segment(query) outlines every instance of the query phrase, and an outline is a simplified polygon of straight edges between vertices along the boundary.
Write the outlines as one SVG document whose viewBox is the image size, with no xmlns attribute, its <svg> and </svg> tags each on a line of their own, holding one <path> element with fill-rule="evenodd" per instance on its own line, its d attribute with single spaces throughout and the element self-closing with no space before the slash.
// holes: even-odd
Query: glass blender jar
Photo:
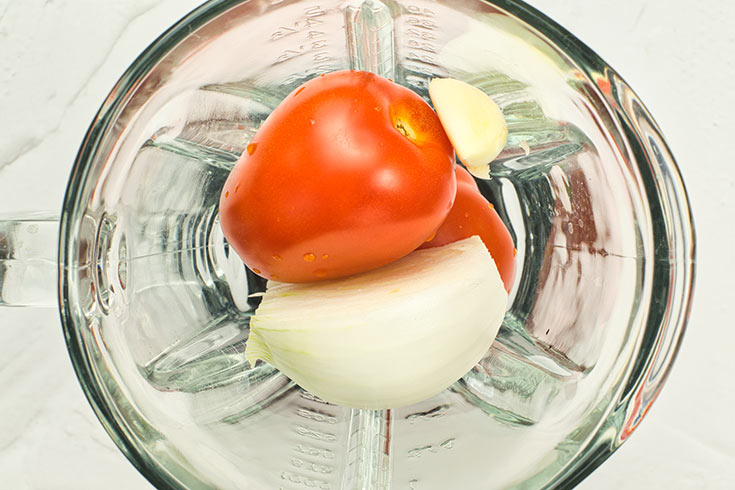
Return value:
<svg viewBox="0 0 735 490">
<path fill-rule="evenodd" d="M 52 293 L 31 287 L 57 266 L 37 258 L 52 255 L 48 238 L 59 230 L 59 304 L 70 354 L 80 380 L 95 411 L 119 447 L 153 484 L 161 488 L 479 489 L 572 486 L 602 462 L 637 426 L 665 379 L 686 321 L 693 278 L 693 230 L 686 195 L 674 161 L 655 123 L 627 84 L 586 46 L 534 9 L 518 1 L 260 1 L 208 1 L 164 34 L 139 57 L 114 88 L 90 127 L 71 175 L 60 224 L 46 215 L 4 220 L 0 229 L 0 250 L 24 267 L 6 268 L 0 280 L 1 305 L 35 306 L 55 301 Z M 283 98 L 303 82 L 322 73 L 348 68 L 368 70 L 393 79 L 426 97 L 429 79 L 447 76 L 464 80 L 488 93 L 501 106 L 509 126 L 509 143 L 491 168 L 492 180 L 479 182 L 514 235 L 519 270 L 500 335 L 479 364 L 445 392 L 413 406 L 383 411 L 356 410 L 324 403 L 267 365 L 250 366 L 243 355 L 249 320 L 266 285 L 229 248 L 220 230 L 217 205 L 224 180 L 262 121 Z"/>
</svg>

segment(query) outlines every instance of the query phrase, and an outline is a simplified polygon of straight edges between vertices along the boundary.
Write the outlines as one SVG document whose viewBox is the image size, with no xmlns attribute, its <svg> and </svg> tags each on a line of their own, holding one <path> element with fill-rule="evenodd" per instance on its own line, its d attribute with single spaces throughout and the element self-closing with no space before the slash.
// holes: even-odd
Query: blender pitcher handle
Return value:
<svg viewBox="0 0 735 490">
<path fill-rule="evenodd" d="M 56 307 L 58 303 L 57 285 L 58 281 L 58 266 L 57 258 L 59 219 L 57 215 L 40 213 L 31 213 L 18 216 L 0 216 L 0 307 Z"/>
</svg>

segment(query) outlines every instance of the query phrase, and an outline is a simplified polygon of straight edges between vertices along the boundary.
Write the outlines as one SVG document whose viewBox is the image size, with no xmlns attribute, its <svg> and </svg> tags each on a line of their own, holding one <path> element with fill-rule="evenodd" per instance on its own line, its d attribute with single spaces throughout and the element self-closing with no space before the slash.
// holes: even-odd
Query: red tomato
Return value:
<svg viewBox="0 0 735 490">
<path fill-rule="evenodd" d="M 462 167 L 456 165 L 457 179 L 457 191 L 453 207 L 445 220 L 432 239 L 424 244 L 419 248 L 430 248 L 445 245 L 475 235 L 479 236 L 492 256 L 497 266 L 507 292 L 511 290 L 515 273 L 515 251 L 511 235 L 501 219 L 490 203 L 485 199 L 479 191 L 476 183 L 470 174 Z"/>
<path fill-rule="evenodd" d="M 264 122 L 226 181 L 220 199 L 222 229 L 231 246 L 253 271 L 264 277 L 285 282 L 305 282 L 342 277 L 383 266 L 412 252 L 439 227 L 451 208 L 456 190 L 453 149 L 434 111 L 415 92 L 368 72 L 340 71 L 312 79 L 290 94 Z"/>
<path fill-rule="evenodd" d="M 476 191 L 479 192 L 479 188 L 476 181 L 468 171 L 463 167 L 459 165 L 455 165 L 455 170 L 457 182 L 458 185 L 463 184 L 469 185 L 471 187 Z"/>
</svg>

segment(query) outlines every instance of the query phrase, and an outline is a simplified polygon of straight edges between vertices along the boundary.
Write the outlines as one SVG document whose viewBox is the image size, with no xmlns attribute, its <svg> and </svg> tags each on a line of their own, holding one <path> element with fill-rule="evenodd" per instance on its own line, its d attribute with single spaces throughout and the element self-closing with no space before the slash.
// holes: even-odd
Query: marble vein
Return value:
<svg viewBox="0 0 735 490">
<path fill-rule="evenodd" d="M 119 45 L 121 40 L 129 30 L 132 24 L 155 8 L 158 3 L 150 2 L 143 8 L 136 10 L 132 18 L 120 26 L 109 43 L 107 48 L 98 50 L 102 54 L 77 89 L 63 105 L 55 124 L 50 127 L 44 134 L 44 138 L 34 136 L 29 138 L 17 146 L 15 150 L 10 150 L 10 156 L 0 160 L 0 171 L 16 162 L 21 157 L 35 150 L 50 136 L 58 132 L 67 116 L 69 109 L 77 104 L 82 94 L 89 90 L 89 86 L 108 61 L 108 57 L 103 54 L 113 52 Z M 9 8 L 9 4 L 3 11 L 3 17 Z"/>
</svg>

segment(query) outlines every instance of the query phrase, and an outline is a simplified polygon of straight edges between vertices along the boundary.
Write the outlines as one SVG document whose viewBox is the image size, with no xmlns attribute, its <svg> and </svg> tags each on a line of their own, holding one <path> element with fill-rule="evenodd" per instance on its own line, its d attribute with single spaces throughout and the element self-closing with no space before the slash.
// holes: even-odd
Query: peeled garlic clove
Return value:
<svg viewBox="0 0 735 490">
<path fill-rule="evenodd" d="M 466 165 L 466 169 L 475 177 L 481 179 L 488 180 L 492 177 L 490 177 L 489 165 L 471 166 Z"/>
<path fill-rule="evenodd" d="M 402 259 L 380 269 L 341 279 L 316 283 L 290 284 L 270 282 L 262 301 L 251 321 L 251 329 L 245 353 L 251 363 L 261 359 L 271 364 L 303 388 L 332 403 L 357 408 L 381 409 L 399 407 L 424 400 L 442 391 L 470 370 L 486 352 L 497 334 L 506 310 L 507 295 L 495 264 L 480 238 L 475 236 L 441 247 L 415 251 Z"/>
<path fill-rule="evenodd" d="M 429 86 L 430 97 L 440 120 L 460 160 L 475 177 L 489 179 L 489 163 L 496 158 L 507 142 L 508 130 L 502 111 L 490 97 L 476 87 L 455 79 L 433 79 Z"/>
</svg>

